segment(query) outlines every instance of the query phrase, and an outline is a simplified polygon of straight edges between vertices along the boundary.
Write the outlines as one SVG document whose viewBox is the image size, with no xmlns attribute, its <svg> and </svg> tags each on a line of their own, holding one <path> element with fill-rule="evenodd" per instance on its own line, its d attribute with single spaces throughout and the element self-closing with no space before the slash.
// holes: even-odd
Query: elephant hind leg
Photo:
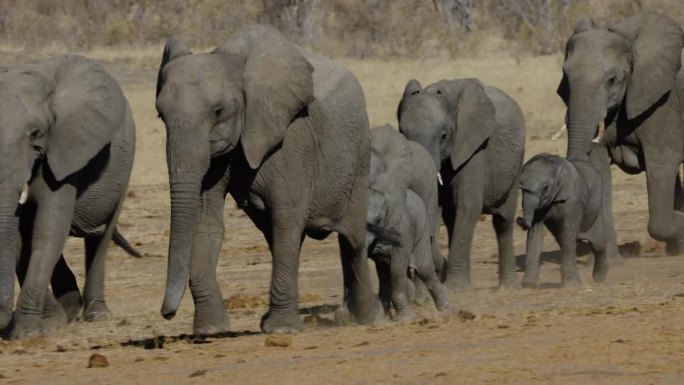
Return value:
<svg viewBox="0 0 684 385">
<path fill-rule="evenodd" d="M 517 199 L 517 189 L 513 189 L 503 205 L 496 209 L 493 214 L 493 225 L 497 238 L 499 261 L 499 286 L 508 288 L 513 287 L 517 284 L 516 274 L 515 272 L 516 268 L 513 241 L 513 230 L 515 222 L 515 214 Z"/>
<path fill-rule="evenodd" d="M 75 321 L 81 310 L 83 302 L 78 286 L 76 278 L 66 262 L 62 254 L 55 267 L 51 280 L 52 292 L 64 309 L 69 323 Z"/>
</svg>

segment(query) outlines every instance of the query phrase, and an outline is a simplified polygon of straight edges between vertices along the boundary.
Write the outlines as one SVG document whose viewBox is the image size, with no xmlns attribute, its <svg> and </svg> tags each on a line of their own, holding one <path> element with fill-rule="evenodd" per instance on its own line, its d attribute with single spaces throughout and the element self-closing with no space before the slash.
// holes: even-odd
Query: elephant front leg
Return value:
<svg viewBox="0 0 684 385">
<path fill-rule="evenodd" d="M 193 331 L 194 335 L 214 335 L 229 331 L 230 321 L 229 315 L 225 308 L 221 291 L 217 279 L 216 271 L 221 248 L 224 236 L 224 219 L 223 215 L 225 202 L 225 194 L 220 186 L 203 194 L 203 206 L 193 239 L 193 245 L 190 266 L 189 286 L 191 291 L 195 308 L 194 312 Z"/>
<path fill-rule="evenodd" d="M 267 236 L 272 256 L 272 271 L 270 293 L 270 300 L 268 313 L 263 316 L 261 323 L 261 329 L 266 333 L 293 333 L 303 330 L 303 325 L 298 310 L 298 267 L 304 227 L 303 220 L 304 216 L 299 209 L 282 209 L 272 208 L 272 227 L 270 236 Z"/>
<path fill-rule="evenodd" d="M 602 211 L 600 216 L 603 224 L 603 231 L 605 238 L 606 253 L 610 262 L 614 264 L 622 264 L 624 260 L 618 249 L 617 240 L 613 219 L 612 192 L 612 175 L 610 165 L 610 156 L 608 152 L 608 148 L 604 145 L 593 143 L 589 155 L 591 164 L 599 171 L 602 179 Z"/>
<path fill-rule="evenodd" d="M 471 276 L 470 253 L 475 226 L 480 216 L 482 209 L 482 191 L 481 176 L 464 174 L 459 176 L 453 189 L 454 211 L 453 215 L 445 213 L 445 222 L 450 217 L 454 219 L 452 225 L 448 226 L 451 233 L 449 247 L 449 256 L 447 264 L 447 275 L 445 283 L 450 290 L 466 290 L 471 288 Z"/>
<path fill-rule="evenodd" d="M 525 272 L 522 281 L 522 286 L 528 288 L 539 288 L 540 256 L 543 243 L 544 231 L 542 222 L 538 222 L 533 224 L 527 232 L 525 268 Z"/>
<path fill-rule="evenodd" d="M 389 316 L 390 314 L 392 295 L 392 291 L 391 274 L 390 267 L 388 264 L 381 261 L 376 261 L 376 270 L 378 278 L 379 288 L 379 297 L 384 311 L 386 316 Z"/>
<path fill-rule="evenodd" d="M 395 320 L 406 321 L 410 320 L 415 316 L 409 305 L 407 294 L 408 284 L 408 268 L 409 252 L 403 247 L 395 247 L 393 251 L 390 263 L 392 290 L 392 303 L 396 311 Z"/>
<path fill-rule="evenodd" d="M 56 264 L 61 255 L 68 236 L 73 215 L 76 193 L 76 189 L 69 185 L 63 185 L 57 191 L 52 191 L 39 180 L 35 180 L 33 188 L 36 193 L 36 197 L 40 204 L 37 210 L 30 239 L 22 240 L 31 244 L 27 268 L 14 317 L 14 324 L 10 334 L 10 338 L 19 338 L 29 336 L 44 336 L 48 330 L 48 325 L 44 322 L 46 293 Z"/>
<path fill-rule="evenodd" d="M 574 228 L 571 228 L 565 223 L 556 235 L 561 251 L 561 282 L 564 287 L 573 286 L 580 286 L 582 283 L 578 273 L 576 248 L 578 231 Z"/>
</svg>

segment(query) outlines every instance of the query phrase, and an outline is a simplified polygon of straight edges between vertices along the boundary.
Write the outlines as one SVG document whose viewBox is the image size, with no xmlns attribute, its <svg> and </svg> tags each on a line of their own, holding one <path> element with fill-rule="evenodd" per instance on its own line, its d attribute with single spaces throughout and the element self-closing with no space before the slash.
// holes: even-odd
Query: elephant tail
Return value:
<svg viewBox="0 0 684 385">
<path fill-rule="evenodd" d="M 120 247 L 130 255 L 136 258 L 141 258 L 143 255 L 130 244 L 119 231 L 116 227 L 112 236 L 112 240 L 116 245 Z"/>
</svg>

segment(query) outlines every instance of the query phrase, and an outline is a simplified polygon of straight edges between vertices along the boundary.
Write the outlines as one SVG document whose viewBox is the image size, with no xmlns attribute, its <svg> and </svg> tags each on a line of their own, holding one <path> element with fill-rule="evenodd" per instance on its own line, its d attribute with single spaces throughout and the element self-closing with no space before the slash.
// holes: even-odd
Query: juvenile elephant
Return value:
<svg viewBox="0 0 684 385">
<path fill-rule="evenodd" d="M 599 282 L 604 280 L 608 270 L 602 215 L 602 179 L 597 169 L 587 160 L 568 160 L 558 156 L 544 153 L 533 157 L 524 165 L 520 179 L 522 194 L 523 218 L 518 218 L 518 222 L 527 233 L 526 271 L 521 284 L 525 287 L 539 287 L 539 259 L 543 241 L 544 231 L 542 224 L 546 226 L 559 244 L 561 249 L 561 277 L 563 285 L 577 285 L 582 284 L 577 271 L 576 254 L 576 243 L 581 240 L 588 241 L 595 258 L 593 274 L 594 281 Z"/>
<path fill-rule="evenodd" d="M 424 147 L 417 143 L 409 140 L 390 125 L 385 125 L 371 128 L 371 150 L 370 185 L 374 183 L 378 175 L 385 173 L 391 174 L 404 188 L 408 188 L 420 197 L 425 204 L 428 220 L 431 240 L 432 258 L 439 272 L 443 269 L 445 261 L 440 252 L 439 245 L 439 228 L 441 221 L 439 217 L 438 186 L 437 170 L 431 157 Z"/>
<path fill-rule="evenodd" d="M 418 278 L 426 284 L 438 310 L 444 309 L 449 301 L 446 287 L 442 284 L 437 276 L 436 271 L 441 265 L 436 266 L 432 258 L 430 228 L 425 205 L 420 197 L 411 190 L 406 188 L 393 175 L 385 173 L 378 176 L 375 181 L 369 188 L 369 199 L 367 217 L 367 241 L 370 257 L 375 261 L 380 287 L 379 292 L 381 301 L 387 314 L 390 310 L 390 305 L 394 305 L 397 319 L 410 319 L 413 315 L 407 296 L 410 271 L 415 272 Z"/>
<path fill-rule="evenodd" d="M 224 233 L 223 213 L 225 197 L 228 192 L 263 233 L 270 248 L 273 261 L 269 312 L 262 318 L 261 327 L 265 332 L 294 332 L 303 328 L 299 315 L 297 279 L 300 249 L 305 235 L 321 240 L 333 231 L 338 232 L 344 278 L 345 300 L 358 323 L 372 323 L 377 310 L 368 269 L 365 231 L 370 150 L 369 129 L 363 92 L 356 78 L 339 64 L 302 51 L 276 30 L 267 26 L 247 26 L 238 30 L 223 44 L 210 53 L 192 54 L 179 38 L 167 41 L 159 71 L 156 107 L 167 128 L 167 153 L 171 198 L 171 224 L 166 291 L 161 313 L 167 320 L 174 316 L 189 280 L 195 306 L 194 334 L 213 334 L 229 330 L 229 319 L 216 278 L 216 267 Z"/>
<path fill-rule="evenodd" d="M 681 182 L 678 176 L 684 157 L 684 98 L 684 75 L 680 69 L 684 34 L 678 23 L 666 17 L 650 13 L 641 13 L 604 28 L 599 28 L 587 17 L 578 23 L 572 36 L 568 39 L 562 78 L 557 91 L 567 106 L 568 158 L 579 159 L 589 157 L 603 177 L 603 217 L 609 258 L 619 259 L 612 216 L 611 182 L 610 161 L 629 174 L 645 172 L 648 194 L 649 217 L 648 232 L 654 239 L 666 242 L 668 254 L 678 254 L 684 244 L 684 215 L 681 211 Z M 604 146 L 590 146 L 600 125 L 605 127 Z"/>
<path fill-rule="evenodd" d="M 450 289 L 470 287 L 470 255 L 473 232 L 481 213 L 493 214 L 493 224 L 497 236 L 499 256 L 499 281 L 502 286 L 514 285 L 515 275 L 514 271 L 513 232 L 517 195 L 517 184 L 524 156 L 525 121 L 522 112 L 514 100 L 499 89 L 485 85 L 475 78 L 454 80 L 443 80 L 423 88 L 417 80 L 411 80 L 407 84 L 398 109 L 399 130 L 409 139 L 417 142 L 427 149 L 440 172 L 443 183 L 439 190 L 443 219 L 449 234 L 449 253 L 445 283 Z"/>
<path fill-rule="evenodd" d="M 65 310 L 71 320 L 81 309 L 81 297 L 74 277 L 61 255 L 68 235 L 82 237 L 85 241 L 86 265 L 83 317 L 87 320 L 94 320 L 109 314 L 104 297 L 105 257 L 125 195 L 132 167 L 135 147 L 135 129 L 130 108 L 117 82 L 98 64 L 81 56 L 67 55 L 24 66 L 0 74 L 0 235 L 0 327 L 8 326 L 12 313 L 15 268 L 22 287 L 10 332 L 12 338 L 44 334 L 50 327 L 66 322 Z M 60 300 L 61 306 L 48 289 L 52 277 L 52 290 Z"/>
</svg>

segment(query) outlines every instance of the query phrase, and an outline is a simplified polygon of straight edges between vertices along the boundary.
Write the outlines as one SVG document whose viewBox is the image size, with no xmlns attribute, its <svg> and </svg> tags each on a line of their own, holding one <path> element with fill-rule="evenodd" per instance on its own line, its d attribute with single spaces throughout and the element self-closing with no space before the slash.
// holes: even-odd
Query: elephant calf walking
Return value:
<svg viewBox="0 0 684 385">
<path fill-rule="evenodd" d="M 93 321 L 110 313 L 104 299 L 105 258 L 124 199 L 132 167 L 135 147 L 135 129 L 130 108 L 117 82 L 99 65 L 81 56 L 69 55 L 54 58 L 0 73 L 0 329 L 9 325 L 13 306 L 15 269 L 22 287 L 9 336 L 13 338 L 45 334 L 50 328 L 75 318 L 81 308 L 81 297 L 74 277 L 61 255 L 68 235 L 85 238 L 86 280 L 83 292 L 83 318 Z M 52 279 L 52 290 L 60 299 L 61 305 L 48 289 Z"/>
<path fill-rule="evenodd" d="M 561 247 L 561 277 L 563 285 L 577 285 L 581 283 L 577 270 L 576 255 L 576 242 L 582 239 L 589 242 L 595 258 L 593 274 L 594 280 L 598 282 L 604 280 L 608 270 L 605 236 L 602 215 L 602 179 L 598 171 L 588 160 L 567 160 L 558 156 L 543 153 L 535 156 L 524 165 L 520 181 L 520 185 L 523 195 L 523 218 L 518 218 L 518 222 L 527 233 L 526 271 L 522 283 L 524 287 L 539 287 L 539 259 L 544 236 L 542 224 L 546 226 L 553 235 Z"/>
<path fill-rule="evenodd" d="M 399 183 L 389 174 L 381 174 L 369 188 L 369 200 L 367 218 L 369 256 L 375 260 L 380 287 L 380 298 L 386 313 L 390 312 L 390 304 L 394 306 L 397 318 L 410 319 L 413 315 L 408 303 L 409 271 L 414 271 L 418 278 L 426 284 L 438 310 L 443 310 L 448 305 L 448 291 L 440 281 L 436 273 L 443 265 L 435 264 L 432 257 L 430 227 L 425 205 L 419 196 Z"/>
</svg>

